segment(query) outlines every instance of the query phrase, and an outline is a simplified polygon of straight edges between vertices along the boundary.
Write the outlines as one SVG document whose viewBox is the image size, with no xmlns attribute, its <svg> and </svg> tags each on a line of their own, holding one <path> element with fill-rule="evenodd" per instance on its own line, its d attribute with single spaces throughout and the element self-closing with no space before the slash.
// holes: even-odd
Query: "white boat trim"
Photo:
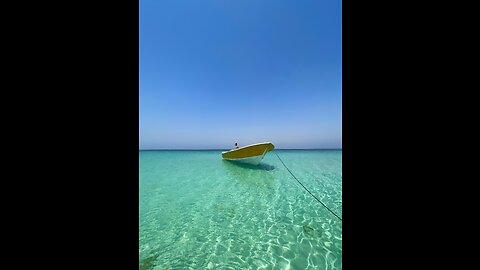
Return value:
<svg viewBox="0 0 480 270">
<path fill-rule="evenodd" d="M 222 154 L 229 152 L 232 152 L 243 149 L 244 148 L 246 148 L 252 146 L 266 144 L 273 144 L 270 142 L 261 142 L 263 143 L 258 143 L 245 146 L 237 148 L 238 149 L 234 149 L 227 151 L 223 151 Z"/>
</svg>

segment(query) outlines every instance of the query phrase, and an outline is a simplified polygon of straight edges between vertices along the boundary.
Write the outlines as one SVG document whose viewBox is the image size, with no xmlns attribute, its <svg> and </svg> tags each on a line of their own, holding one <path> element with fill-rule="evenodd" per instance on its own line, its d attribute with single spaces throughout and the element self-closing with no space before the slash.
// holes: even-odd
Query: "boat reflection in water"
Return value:
<svg viewBox="0 0 480 270">
<path fill-rule="evenodd" d="M 226 159 L 223 160 L 223 161 L 227 166 L 229 168 L 239 168 L 255 170 L 271 171 L 275 169 L 275 166 L 265 163 L 261 163 L 257 165 L 247 164 L 249 163 L 243 163 Z"/>
<path fill-rule="evenodd" d="M 275 167 L 269 164 L 263 163 L 258 164 L 260 165 L 254 165 L 237 162 L 223 159 L 223 166 L 226 170 L 227 179 L 231 181 L 232 179 L 236 188 L 245 187 L 248 192 L 252 192 L 251 188 L 254 187 L 255 192 L 263 192 L 260 190 L 270 190 L 269 193 L 276 186 Z"/>
</svg>

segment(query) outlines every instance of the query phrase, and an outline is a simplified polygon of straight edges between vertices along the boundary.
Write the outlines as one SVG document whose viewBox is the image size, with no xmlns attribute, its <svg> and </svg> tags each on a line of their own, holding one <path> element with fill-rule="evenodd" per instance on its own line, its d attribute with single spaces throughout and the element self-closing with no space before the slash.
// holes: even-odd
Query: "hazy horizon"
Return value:
<svg viewBox="0 0 480 270">
<path fill-rule="evenodd" d="M 141 149 L 141 148 L 138 150 L 143 151 L 164 151 L 162 150 L 169 151 L 184 151 L 199 150 L 199 151 L 203 150 L 207 151 L 212 150 L 226 150 L 231 149 L 233 148 L 228 148 L 202 149 L 158 149 Z M 307 148 L 276 148 L 273 150 L 342 150 L 342 148 L 311 148 L 313 149 Z"/>
<path fill-rule="evenodd" d="M 235 147 L 233 144 L 231 147 L 219 148 L 139 148 L 139 150 L 225 150 L 234 149 Z M 277 146 L 276 145 L 274 150 L 342 150 L 342 148 L 281 148 Z M 249 144 L 243 145 L 238 144 L 240 148 L 246 146 L 250 145 Z"/>
</svg>

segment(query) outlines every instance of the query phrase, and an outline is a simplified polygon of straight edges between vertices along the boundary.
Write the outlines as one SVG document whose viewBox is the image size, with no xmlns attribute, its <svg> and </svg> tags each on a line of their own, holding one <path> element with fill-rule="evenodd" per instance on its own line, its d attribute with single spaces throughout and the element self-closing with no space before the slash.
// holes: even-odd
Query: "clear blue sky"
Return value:
<svg viewBox="0 0 480 270">
<path fill-rule="evenodd" d="M 341 1 L 332 0 L 140 0 L 140 19 L 139 86 L 140 112 L 139 126 L 140 149 L 232 149 L 235 141 L 242 145 L 266 141 L 272 141 L 277 148 L 342 148 L 342 76 Z"/>
</svg>

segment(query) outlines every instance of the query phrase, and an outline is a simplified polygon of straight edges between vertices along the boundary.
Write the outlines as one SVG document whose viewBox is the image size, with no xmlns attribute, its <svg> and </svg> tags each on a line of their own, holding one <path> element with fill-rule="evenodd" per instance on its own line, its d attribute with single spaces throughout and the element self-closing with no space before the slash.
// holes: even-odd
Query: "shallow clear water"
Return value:
<svg viewBox="0 0 480 270">
<path fill-rule="evenodd" d="M 221 150 L 211 151 L 140 151 L 139 216 L 139 251 L 140 269 L 342 269 L 342 222 L 319 203 L 293 178 L 275 154 L 279 156 L 297 178 L 319 199 L 341 218 L 342 211 L 342 150 L 275 150 L 267 154 L 259 166 L 244 166 L 221 159 Z"/>
</svg>

